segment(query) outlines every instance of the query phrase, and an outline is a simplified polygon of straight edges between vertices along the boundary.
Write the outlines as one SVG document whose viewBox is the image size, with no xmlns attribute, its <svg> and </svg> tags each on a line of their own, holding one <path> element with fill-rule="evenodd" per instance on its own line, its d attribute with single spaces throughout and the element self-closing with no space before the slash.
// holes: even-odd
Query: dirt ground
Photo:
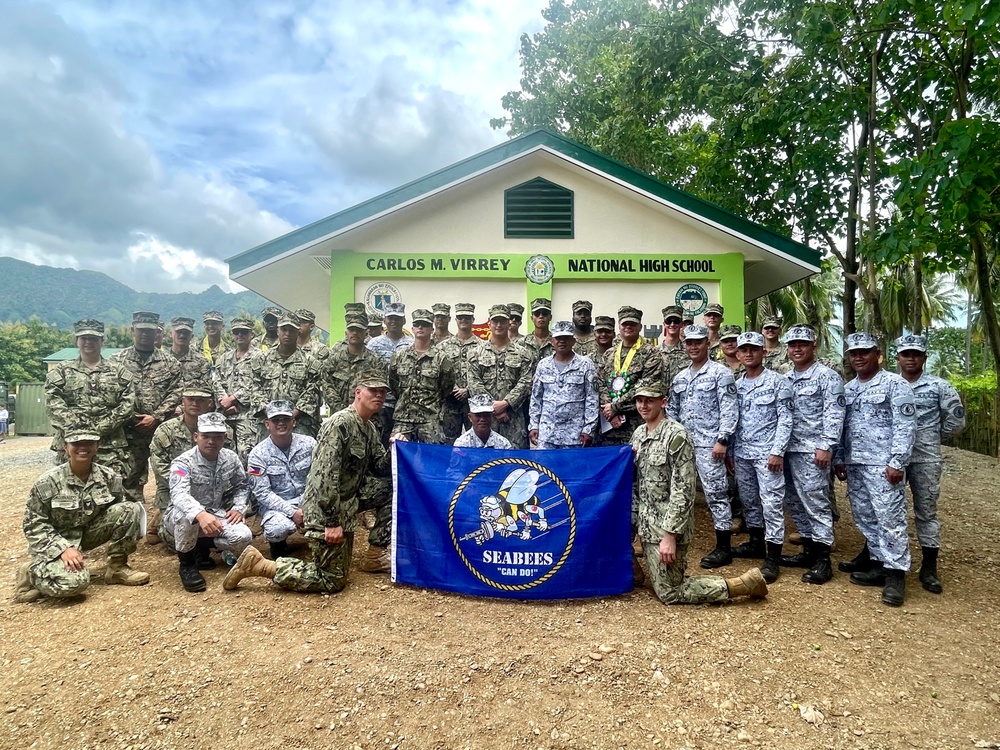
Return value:
<svg viewBox="0 0 1000 750">
<path fill-rule="evenodd" d="M 0 446 L 0 554 L 7 561 L 4 592 L 0 595 L 1 747 L 76 748 L 545 748 L 931 748 L 1000 747 L 1000 571 L 997 460 L 947 448 L 941 511 L 945 532 L 941 561 L 944 595 L 927 594 L 911 574 L 906 605 L 894 610 L 879 603 L 880 590 L 850 585 L 844 573 L 820 588 L 800 582 L 797 571 L 785 571 L 766 601 L 701 607 L 664 607 L 647 587 L 625 596 L 595 600 L 535 603 L 470 598 L 391 584 L 386 577 L 353 572 L 350 587 L 335 597 L 283 593 L 262 579 L 245 582 L 237 593 L 222 591 L 223 568 L 207 572 L 208 592 L 187 595 L 179 584 L 176 559 L 142 543 L 132 565 L 153 577 L 148 587 L 93 586 L 82 600 L 18 605 L 10 601 L 14 567 L 27 558 L 20 526 L 26 493 L 47 462 L 45 438 L 20 438 Z M 836 528 L 835 561 L 853 556 L 861 545 L 839 486 L 844 517 Z M 698 504 L 695 562 L 709 549 L 710 518 L 702 502 Z M 736 574 L 748 566 L 741 560 L 722 573 Z"/>
</svg>

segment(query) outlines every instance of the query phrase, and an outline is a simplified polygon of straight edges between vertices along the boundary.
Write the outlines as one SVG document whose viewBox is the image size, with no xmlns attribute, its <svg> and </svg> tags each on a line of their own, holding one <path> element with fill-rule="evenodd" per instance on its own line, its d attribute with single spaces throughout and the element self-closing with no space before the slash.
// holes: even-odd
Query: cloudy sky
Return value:
<svg viewBox="0 0 1000 750">
<path fill-rule="evenodd" d="M 285 0 L 115 0 L 69 0 L 46 3 L 0 0 L 0 254 L 42 264 L 98 270 L 142 291 L 198 291 L 215 282 L 227 289 L 225 258 L 491 146 L 506 136 L 489 128 L 489 117 L 501 116 L 500 96 L 519 85 L 518 48 L 520 34 L 541 31 L 546 0 L 369 0 L 365 2 Z"/>
</svg>

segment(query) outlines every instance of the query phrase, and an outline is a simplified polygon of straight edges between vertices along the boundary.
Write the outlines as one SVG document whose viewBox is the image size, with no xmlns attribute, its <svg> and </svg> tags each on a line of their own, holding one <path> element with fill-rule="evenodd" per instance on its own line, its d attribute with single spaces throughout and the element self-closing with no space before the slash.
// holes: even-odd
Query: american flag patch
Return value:
<svg viewBox="0 0 1000 750">
<path fill-rule="evenodd" d="M 264 472 L 263 467 L 252 465 L 248 465 L 248 474 L 251 476 L 259 476 Z"/>
<path fill-rule="evenodd" d="M 179 466 L 174 469 L 173 473 L 182 477 L 188 475 L 187 469 L 181 466 Z"/>
</svg>

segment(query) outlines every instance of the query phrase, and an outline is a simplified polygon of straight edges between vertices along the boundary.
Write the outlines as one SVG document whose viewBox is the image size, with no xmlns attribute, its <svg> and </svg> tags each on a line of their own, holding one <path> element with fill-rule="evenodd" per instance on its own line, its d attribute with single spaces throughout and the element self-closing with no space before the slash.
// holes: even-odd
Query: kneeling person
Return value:
<svg viewBox="0 0 1000 750">
<path fill-rule="evenodd" d="M 492 429 L 493 421 L 493 400 L 489 394 L 477 394 L 469 397 L 469 413 L 468 418 L 472 428 L 464 433 L 455 440 L 454 447 L 471 448 L 490 448 L 507 450 L 514 449 L 509 440 Z"/>
</svg>

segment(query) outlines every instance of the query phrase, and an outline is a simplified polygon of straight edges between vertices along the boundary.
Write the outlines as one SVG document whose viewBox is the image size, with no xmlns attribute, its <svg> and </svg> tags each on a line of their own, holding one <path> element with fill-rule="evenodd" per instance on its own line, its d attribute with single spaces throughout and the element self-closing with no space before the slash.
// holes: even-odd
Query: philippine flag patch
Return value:
<svg viewBox="0 0 1000 750">
<path fill-rule="evenodd" d="M 174 468 L 173 473 L 179 476 L 185 477 L 189 475 L 187 469 L 182 466 L 177 466 L 179 467 Z"/>
<path fill-rule="evenodd" d="M 251 476 L 259 476 L 264 472 L 263 467 L 254 465 L 248 465 L 248 474 Z"/>
</svg>

